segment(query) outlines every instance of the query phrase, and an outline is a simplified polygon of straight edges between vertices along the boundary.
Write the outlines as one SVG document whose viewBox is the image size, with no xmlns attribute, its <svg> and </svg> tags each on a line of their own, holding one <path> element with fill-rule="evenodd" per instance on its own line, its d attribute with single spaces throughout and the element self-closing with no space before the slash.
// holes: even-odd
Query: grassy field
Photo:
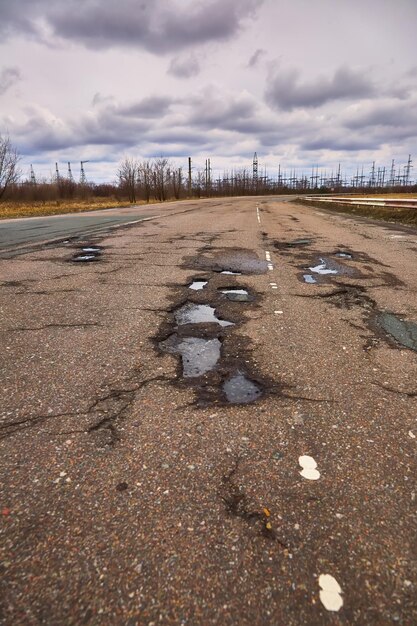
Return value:
<svg viewBox="0 0 417 626">
<path fill-rule="evenodd" d="M 87 200 L 69 200 L 57 201 L 35 202 L 9 202 L 5 201 L 0 203 L 0 219 L 6 219 L 24 217 L 32 217 L 91 211 L 126 206 L 130 205 L 128 201 L 124 201 L 108 198 L 90 198 Z M 139 202 L 136 204 L 144 204 L 144 202 Z"/>
</svg>

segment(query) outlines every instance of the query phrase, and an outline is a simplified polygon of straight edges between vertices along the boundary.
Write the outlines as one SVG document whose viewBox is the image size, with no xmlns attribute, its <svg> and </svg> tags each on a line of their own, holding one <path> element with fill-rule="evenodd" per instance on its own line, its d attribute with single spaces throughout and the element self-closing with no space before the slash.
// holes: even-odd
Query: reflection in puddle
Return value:
<svg viewBox="0 0 417 626">
<path fill-rule="evenodd" d="M 205 323 L 216 323 L 224 327 L 227 326 L 233 325 L 233 323 L 228 321 L 219 319 L 215 315 L 215 308 L 208 305 L 204 305 L 188 303 L 183 306 L 175 312 L 175 319 L 178 325 Z"/>
<path fill-rule="evenodd" d="M 189 286 L 190 289 L 195 290 L 202 290 L 208 283 L 208 281 L 203 281 L 195 280 L 197 281 L 193 281 Z"/>
<path fill-rule="evenodd" d="M 223 385 L 223 390 L 229 403 L 249 403 L 258 399 L 263 391 L 252 381 L 240 372 L 239 372 L 227 380 Z"/>
<path fill-rule="evenodd" d="M 379 313 L 377 320 L 378 324 L 399 343 L 408 348 L 417 351 L 417 324 L 412 322 L 408 322 L 401 319 L 395 315 L 390 313 Z"/>
<path fill-rule="evenodd" d="M 227 270 L 223 270 L 223 271 L 219 272 L 224 275 L 241 275 L 241 273 L 239 272 L 231 271 Z"/>
<path fill-rule="evenodd" d="M 80 254 L 82 255 L 78 255 L 74 256 L 72 260 L 75 262 L 87 262 L 98 261 L 99 259 L 97 255 L 95 254 Z"/>
<path fill-rule="evenodd" d="M 191 337 L 181 338 L 174 334 L 169 337 L 166 341 L 160 343 L 160 347 L 165 351 L 174 354 L 180 354 L 182 358 L 183 376 L 186 378 L 198 377 L 214 369 L 220 357 L 221 342 L 217 339 L 207 339 Z"/>
<path fill-rule="evenodd" d="M 341 251 L 339 251 L 334 255 L 340 258 L 351 259 L 353 258 L 353 255 L 349 253 Z"/>
<path fill-rule="evenodd" d="M 327 263 L 324 259 L 320 258 L 320 264 L 314 267 L 309 267 L 308 269 L 313 272 L 322 275 L 334 274 L 338 274 L 338 270 L 329 268 Z"/>
<path fill-rule="evenodd" d="M 249 301 L 250 297 L 248 291 L 244 289 L 234 288 L 228 289 L 220 289 L 219 291 L 224 294 L 225 294 L 228 299 L 232 301 L 245 302 Z"/>
<path fill-rule="evenodd" d="M 312 275 L 308 274 L 304 274 L 303 277 L 304 281 L 309 284 L 316 284 L 317 282 L 317 280 Z"/>
<path fill-rule="evenodd" d="M 97 254 L 101 253 L 101 248 L 97 246 L 89 246 L 87 247 L 83 247 L 82 250 L 83 253 L 90 253 Z"/>
</svg>

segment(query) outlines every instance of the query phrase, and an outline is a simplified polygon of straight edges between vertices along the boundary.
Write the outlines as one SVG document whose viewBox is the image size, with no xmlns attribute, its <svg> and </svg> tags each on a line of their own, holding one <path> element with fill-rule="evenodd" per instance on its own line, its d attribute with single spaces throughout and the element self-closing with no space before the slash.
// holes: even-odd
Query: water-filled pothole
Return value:
<svg viewBox="0 0 417 626">
<path fill-rule="evenodd" d="M 251 297 L 246 289 L 232 288 L 220 288 L 219 291 L 227 297 L 230 301 L 241 302 L 247 302 L 251 300 Z"/>
<path fill-rule="evenodd" d="M 83 253 L 100 254 L 102 250 L 102 248 L 98 246 L 85 246 L 87 247 L 83 247 L 82 250 Z"/>
<path fill-rule="evenodd" d="M 343 251 L 339 251 L 335 253 L 336 258 L 337 257 L 347 259 L 353 259 L 353 255 L 350 253 Z"/>
<path fill-rule="evenodd" d="M 406 321 L 391 313 L 384 312 L 377 315 L 377 323 L 384 331 L 390 335 L 399 343 L 405 347 L 412 350 L 417 351 L 417 323 Z"/>
<path fill-rule="evenodd" d="M 303 277 L 304 282 L 310 284 L 316 284 L 317 282 L 317 280 L 310 274 L 304 274 Z"/>
<path fill-rule="evenodd" d="M 182 359 L 183 377 L 188 378 L 199 377 L 214 369 L 219 361 L 220 357 L 221 342 L 216 338 L 212 339 L 189 337 L 182 338 L 175 334 L 173 334 L 166 340 L 159 344 L 161 349 L 172 354 L 180 354 Z"/>
<path fill-rule="evenodd" d="M 74 262 L 82 262 L 87 263 L 97 261 L 99 260 L 99 256 L 97 254 L 93 254 L 89 253 L 91 254 L 78 254 L 74 256 L 71 260 Z"/>
<path fill-rule="evenodd" d="M 195 280 L 189 285 L 189 289 L 197 291 L 200 290 L 204 289 L 205 287 L 208 283 L 208 281 L 204 280 Z"/>
<path fill-rule="evenodd" d="M 262 391 L 256 383 L 245 376 L 242 372 L 238 371 L 238 372 L 225 381 L 223 385 L 223 390 L 229 403 L 248 403 L 256 401 L 261 395 Z"/>
<path fill-rule="evenodd" d="M 316 266 L 307 268 L 311 271 L 320 275 L 339 274 L 338 270 L 333 268 L 329 267 L 329 263 L 325 260 L 321 258 L 320 257 L 320 262 L 321 263 Z"/>
<path fill-rule="evenodd" d="M 228 270 L 222 270 L 224 271 L 219 272 L 224 275 L 241 275 L 241 272 L 232 271 Z"/>
<path fill-rule="evenodd" d="M 178 325 L 208 323 L 216 323 L 224 327 L 234 325 L 233 322 L 219 319 L 215 314 L 215 308 L 208 305 L 201 304 L 187 303 L 175 311 L 175 319 Z"/>
</svg>

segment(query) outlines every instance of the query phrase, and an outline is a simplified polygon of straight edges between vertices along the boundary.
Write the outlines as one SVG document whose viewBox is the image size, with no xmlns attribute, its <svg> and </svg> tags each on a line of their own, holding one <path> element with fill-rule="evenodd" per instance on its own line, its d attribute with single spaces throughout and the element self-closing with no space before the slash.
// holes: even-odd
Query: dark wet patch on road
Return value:
<svg viewBox="0 0 417 626">
<path fill-rule="evenodd" d="M 313 238 L 300 238 L 285 242 L 275 241 L 274 246 L 276 249 L 286 251 L 284 250 L 289 250 L 295 248 L 304 248 L 310 246 L 313 242 Z"/>
<path fill-rule="evenodd" d="M 417 351 L 417 324 L 413 322 L 404 320 L 400 316 L 387 312 L 381 312 L 376 317 L 376 322 L 378 326 L 395 340 L 399 344 L 411 350 Z"/>
</svg>

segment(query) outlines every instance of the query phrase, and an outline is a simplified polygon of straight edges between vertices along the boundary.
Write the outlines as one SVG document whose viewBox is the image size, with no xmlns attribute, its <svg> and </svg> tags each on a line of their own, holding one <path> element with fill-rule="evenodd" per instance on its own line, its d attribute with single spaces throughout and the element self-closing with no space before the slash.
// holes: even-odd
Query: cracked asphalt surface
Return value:
<svg viewBox="0 0 417 626">
<path fill-rule="evenodd" d="M 270 625 L 413 625 L 417 623 L 416 530 L 417 352 L 399 345 L 378 323 L 378 313 L 386 311 L 417 324 L 417 230 L 331 213 L 272 198 L 242 198 L 182 202 L 147 209 L 161 217 L 102 235 L 30 249 L 0 260 L 1 294 L 0 548 L 1 552 L 0 623 L 10 625 Z M 222 358 L 216 370 L 194 380 L 182 379 L 180 357 L 161 351 L 158 344 L 175 331 L 222 340 Z M 252 404 L 227 404 L 220 385 L 232 371 L 242 369 L 262 387 L 262 397 Z M 225 329 L 209 323 L 182 330 L 175 328 L 174 311 L 186 302 L 211 304 L 219 317 L 235 323 Z M 320 599 L 318 578 L 325 573 L 334 577 L 342 589 L 343 606 L 337 611 L 328 611 Z M 305 284 L 302 276 L 323 259 L 337 263 L 339 274 L 319 276 L 317 284 Z M 84 243 L 103 246 L 99 261 L 85 264 L 70 261 Z M 320 476 L 316 481 L 300 476 L 301 455 L 314 457 Z M 218 289 L 233 287 L 249 289 L 252 302 L 230 302 Z M 206 289 L 193 293 L 187 286 L 195 279 L 209 280 Z M 244 267 L 242 275 L 222 275 L 218 271 L 236 269 Z M 353 259 L 334 257 L 341 250 L 351 253 Z M 301 238 L 309 243 L 285 245 Z"/>
</svg>

